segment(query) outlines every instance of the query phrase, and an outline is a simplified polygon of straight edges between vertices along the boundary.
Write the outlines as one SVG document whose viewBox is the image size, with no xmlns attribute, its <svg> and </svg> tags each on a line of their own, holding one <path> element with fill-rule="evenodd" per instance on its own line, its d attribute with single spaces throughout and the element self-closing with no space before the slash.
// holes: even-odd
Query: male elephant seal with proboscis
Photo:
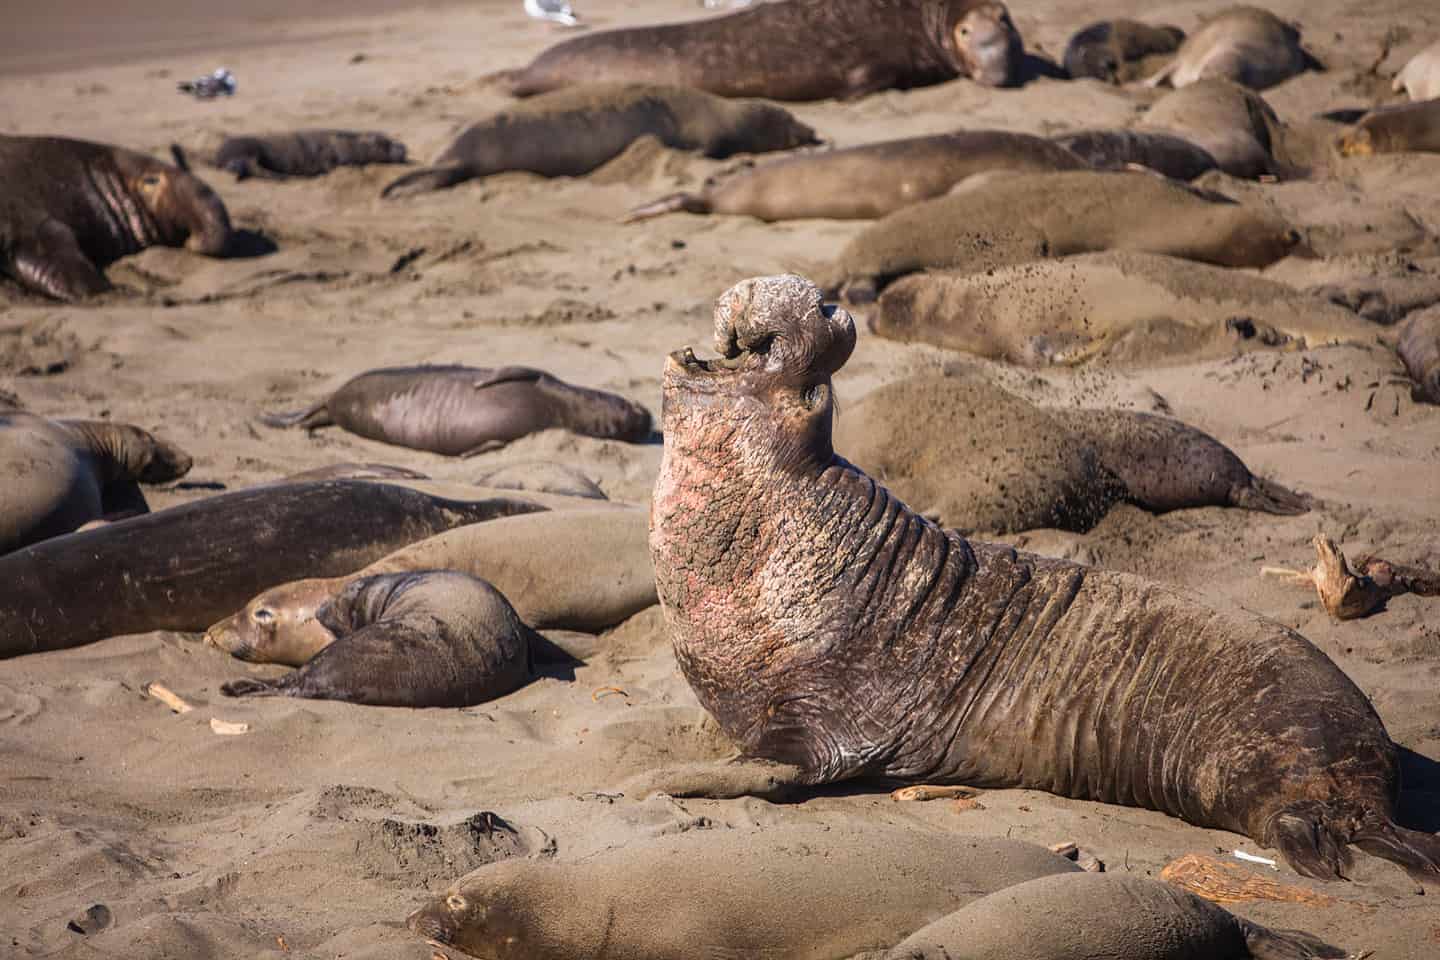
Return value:
<svg viewBox="0 0 1440 960">
<path fill-rule="evenodd" d="M 469 456 L 497 449 L 523 436 L 546 429 L 563 428 L 582 435 L 633 442 L 645 441 L 652 433 L 652 416 L 642 407 L 616 394 L 574 386 L 539 370 L 523 367 L 484 368 L 439 365 L 376 369 L 352 378 L 324 400 L 301 411 L 262 415 L 261 421 L 277 428 L 298 426 L 313 430 L 333 424 L 370 440 L 452 456 Z"/>
<path fill-rule="evenodd" d="M 1351 844 L 1398 863 L 1426 883 L 1440 881 L 1440 837 L 1399 827 L 1393 820 L 1400 779 L 1397 750 L 1366 696 L 1321 652 L 1295 632 L 1250 614 L 1223 615 L 1178 592 L 1138 578 L 967 540 L 918 516 L 832 449 L 832 377 L 855 348 L 855 325 L 844 309 L 824 306 L 818 287 L 797 276 L 748 279 L 721 296 L 715 312 L 715 343 L 723 359 L 701 362 L 690 349 L 670 355 L 664 370 L 664 455 L 653 497 L 650 540 L 658 591 L 680 668 L 705 708 L 754 763 L 655 773 L 648 780 L 673 793 L 672 778 L 698 792 L 748 791 L 760 767 L 773 783 L 817 784 L 864 776 L 1037 789 L 1065 796 L 1153 808 L 1199 825 L 1245 833 L 1310 877 L 1342 876 Z"/>
<path fill-rule="evenodd" d="M 783 0 L 761 4 L 728 15 L 695 21 L 603 31 L 565 41 L 542 53 L 526 68 L 501 73 L 497 78 L 516 96 L 528 96 L 568 86 L 608 82 L 648 82 L 693 87 L 723 96 L 799 101 L 857 97 L 885 89 L 919 87 L 966 76 L 991 87 L 1017 82 L 1023 58 L 1023 44 L 1004 4 L 995 0 Z"/>
<path fill-rule="evenodd" d="M 1136 65 L 1146 57 L 1174 52 L 1185 39 L 1185 33 L 1175 26 L 1155 26 L 1127 19 L 1118 19 L 1090 24 L 1073 35 L 1067 43 L 1063 56 L 1064 68 L 1071 78 L 1093 78 L 1116 85 L 1136 78 Z"/>
<path fill-rule="evenodd" d="M 406 162 L 407 152 L 405 145 L 379 132 L 318 129 L 269 134 L 227 137 L 218 148 L 213 161 L 215 166 L 233 173 L 238 181 L 252 177 L 272 179 L 320 176 L 342 166 L 362 166 L 370 164 L 398 164 Z"/>
<path fill-rule="evenodd" d="M 1408 373 L 1415 384 L 1412 392 L 1417 399 L 1434 404 L 1440 404 L 1440 306 L 1413 313 L 1402 325 L 1397 347 L 1399 355 Z"/>
<path fill-rule="evenodd" d="M 400 196 L 452 187 L 468 180 L 509 171 L 524 171 L 547 177 L 584 176 L 614 158 L 642 137 L 652 137 L 671 149 L 699 152 L 709 157 L 724 158 L 737 153 L 765 153 L 818 143 L 814 130 L 777 105 L 755 100 L 730 100 L 696 89 L 648 84 L 596 84 L 557 91 L 510 108 L 467 128 L 430 166 L 403 175 L 383 188 L 382 197 Z"/>
<path fill-rule="evenodd" d="M 0 270 L 31 290 L 62 300 L 75 300 L 112 289 L 102 269 L 117 259 L 155 245 L 182 247 L 209 256 L 223 256 L 231 240 L 231 227 L 227 211 L 216 192 L 189 171 L 121 147 L 64 138 L 0 135 Z"/>
<path fill-rule="evenodd" d="M 1157 86 L 1167 81 L 1176 89 L 1209 77 L 1224 78 L 1257 90 L 1273 86 L 1318 64 L 1301 46 L 1299 31 L 1266 10 L 1250 6 L 1236 6 L 1217 13 L 1188 35 L 1172 62 L 1147 80 L 1148 85 Z"/>
</svg>

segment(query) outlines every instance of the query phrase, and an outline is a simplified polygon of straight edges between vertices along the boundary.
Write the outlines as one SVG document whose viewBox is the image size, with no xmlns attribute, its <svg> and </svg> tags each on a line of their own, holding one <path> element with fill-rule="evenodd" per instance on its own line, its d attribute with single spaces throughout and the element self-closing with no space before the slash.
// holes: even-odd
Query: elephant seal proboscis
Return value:
<svg viewBox="0 0 1440 960">
<path fill-rule="evenodd" d="M 1397 350 L 1408 374 L 1414 382 L 1413 393 L 1416 399 L 1435 404 L 1440 404 L 1440 307 L 1433 307 L 1408 316 L 1400 330 Z"/>
<path fill-rule="evenodd" d="M 1218 612 L 1181 593 L 1136 577 L 968 540 L 917 515 L 832 449 L 832 375 L 850 358 L 856 335 L 852 318 L 803 277 L 785 276 L 746 280 L 722 295 L 715 310 L 715 344 L 723 359 L 701 362 L 690 349 L 670 355 L 664 370 L 664 454 L 653 497 L 650 541 L 661 605 L 682 673 L 722 730 L 778 784 L 821 784 L 863 776 L 1027 789 L 1160 810 L 1195 824 L 1247 834 L 1309 877 L 1342 876 L 1352 844 L 1400 865 L 1425 882 L 1440 882 L 1440 837 L 1396 825 L 1399 754 L 1369 700 L 1335 664 L 1298 633 L 1252 614 Z M 721 796 L 745 767 L 716 764 L 706 782 L 691 775 L 692 790 Z"/>
<path fill-rule="evenodd" d="M 0 658 L 82 645 L 112 636 L 156 630 L 201 631 L 267 588 L 305 576 L 337 576 L 351 572 L 403 546 L 457 526 L 547 509 L 517 494 L 513 497 L 478 496 L 468 501 L 440 497 L 398 485 L 369 481 L 333 481 L 267 485 L 211 497 L 26 547 L 0 558 Z"/>
<path fill-rule="evenodd" d="M 1192 142 L 1210 154 L 1221 170 L 1233 176 L 1252 179 L 1266 175 L 1286 173 L 1289 166 L 1274 157 L 1284 128 L 1266 100 L 1253 91 L 1226 79 L 1210 78 L 1184 87 L 1162 97 L 1141 117 L 1136 129 L 1171 134 Z"/>
<path fill-rule="evenodd" d="M 1324 69 L 1301 47 L 1299 31 L 1267 10 L 1251 6 L 1235 6 L 1222 11 L 1207 19 L 1186 37 L 1174 59 L 1145 82 L 1153 87 L 1167 82 L 1177 89 L 1204 79 L 1215 77 L 1227 79 L 1252 89 L 1263 90 L 1311 68 Z"/>
<path fill-rule="evenodd" d="M 1072 79 L 1091 78 L 1114 84 L 1124 83 L 1137 78 L 1136 63 L 1149 56 L 1174 52 L 1185 39 L 1185 31 L 1173 26 L 1155 26 L 1127 19 L 1118 19 L 1090 24 L 1075 33 L 1068 41 L 1063 54 L 1063 66 Z"/>
<path fill-rule="evenodd" d="M 604 956 L 637 960 L 792 960 L 848 957 L 862 951 L 891 947 L 911 931 L 990 892 L 1027 879 L 1078 872 L 1073 863 L 1039 846 L 1012 840 L 971 837 L 939 831 L 921 824 L 835 818 L 818 824 L 785 823 L 762 829 L 705 829 L 635 841 L 574 862 L 513 858 L 477 869 L 407 918 L 408 927 L 429 942 L 496 960 L 561 960 Z"/>
<path fill-rule="evenodd" d="M 1408 152 L 1440 152 L 1440 98 L 1378 108 L 1367 113 L 1338 138 L 1336 146 L 1342 156 L 1368 156 L 1378 154 Z"/>
<path fill-rule="evenodd" d="M 320 176 L 342 166 L 362 166 L 372 164 L 401 164 L 407 161 L 407 150 L 404 144 L 380 132 L 318 129 L 279 133 L 228 137 L 219 145 L 214 158 L 214 165 L 235 175 L 237 181 L 252 177 L 272 179 Z"/>
<path fill-rule="evenodd" d="M 1218 161 L 1204 148 L 1182 137 L 1164 132 L 1117 128 L 1081 130 L 1053 137 L 1053 142 L 1070 151 L 1093 168 L 1105 170 L 1125 169 L 1129 165 L 1143 166 L 1173 179 L 1189 181 L 1219 166 Z"/>
<path fill-rule="evenodd" d="M 841 251 L 826 287 L 854 303 L 870 302 L 889 281 L 924 269 L 962 269 L 973 272 L 1042 259 L 1114 249 L 1156 253 L 1223 266 L 1265 266 L 1293 252 L 1302 236 L 1278 216 L 1146 172 L 1075 171 L 1016 175 L 899 210 L 860 233 Z"/>
<path fill-rule="evenodd" d="M 529 631 L 501 593 L 485 581 L 455 571 L 425 571 L 368 576 L 350 582 L 315 611 L 315 619 L 336 638 L 300 668 L 276 679 L 245 678 L 224 683 L 220 691 L 227 696 L 277 696 L 337 700 L 373 706 L 421 707 L 464 707 L 495 699 L 519 687 L 530 676 Z"/>
<path fill-rule="evenodd" d="M 632 222 L 675 211 L 748 215 L 766 221 L 812 218 L 871 219 L 948 192 L 955 184 L 974 174 L 990 170 L 1029 172 L 1087 169 L 1089 165 L 1064 148 L 1044 138 L 1020 133 L 979 130 L 896 140 L 781 159 L 708 183 L 700 193 L 676 193 L 632 210 L 624 220 Z"/>
<path fill-rule="evenodd" d="M 1312 960 L 1346 957 L 1348 953 L 1298 931 L 1272 930 L 1239 917 L 1205 899 L 1163 882 L 1131 875 L 1082 873 L 1039 878 L 1010 886 L 975 901 L 913 934 L 886 955 L 885 960 L 1108 960 Z"/>
<path fill-rule="evenodd" d="M 1440 98 L 1440 39 L 1412 57 L 1397 74 L 1392 83 L 1392 91 L 1397 93 L 1402 91 L 1406 92 L 1411 101 L 1421 101 Z"/>
<path fill-rule="evenodd" d="M 452 456 L 469 456 L 501 448 L 513 440 L 545 429 L 562 428 L 581 435 L 632 442 L 644 441 L 652 434 L 652 418 L 648 410 L 617 394 L 575 386 L 540 370 L 524 367 L 480 368 L 455 365 L 381 368 L 353 377 L 325 399 L 301 411 L 261 415 L 261 421 L 272 427 L 303 427 L 309 430 L 335 425 L 366 439 Z"/>
<path fill-rule="evenodd" d="M 723 96 L 800 101 L 858 97 L 885 89 L 919 87 L 966 76 L 991 87 L 1016 83 L 1023 58 L 1023 44 L 1004 4 L 995 0 L 783 0 L 704 20 L 605 31 L 567 40 L 543 52 L 528 67 L 499 74 L 497 78 L 515 96 L 529 96 L 572 85 L 602 82 L 657 82 L 692 87 Z"/>
<path fill-rule="evenodd" d="M 508 109 L 469 127 L 429 166 L 403 175 L 385 187 L 381 196 L 390 197 L 448 188 L 469 180 L 508 171 L 525 171 L 547 177 L 584 176 L 623 152 L 640 137 L 652 137 L 668 147 L 722 159 L 736 153 L 764 153 L 819 143 L 814 131 L 778 105 L 756 100 L 729 100 L 700 90 L 650 84 L 596 84 L 554 92 Z"/>
<path fill-rule="evenodd" d="M 224 256 L 231 241 L 231 224 L 219 195 L 189 171 L 122 147 L 65 138 L 0 135 L 0 270 L 30 290 L 61 300 L 76 300 L 112 289 L 102 269 L 114 261 L 153 245 L 180 246 L 208 256 Z"/>
<path fill-rule="evenodd" d="M 136 426 L 105 421 L 56 420 L 0 407 L 0 496 L 0 554 L 73 531 L 94 520 L 147 513 L 149 508 L 136 483 L 157 484 L 183 477 L 194 462 L 188 454 Z"/>
</svg>

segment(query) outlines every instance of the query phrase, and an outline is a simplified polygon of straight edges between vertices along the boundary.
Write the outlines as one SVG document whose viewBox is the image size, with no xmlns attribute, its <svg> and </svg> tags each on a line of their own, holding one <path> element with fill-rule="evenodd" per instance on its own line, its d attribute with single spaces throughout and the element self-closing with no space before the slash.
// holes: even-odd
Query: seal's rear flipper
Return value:
<svg viewBox="0 0 1440 960">
<path fill-rule="evenodd" d="M 381 192 L 382 198 L 409 195 L 449 188 L 473 178 L 473 174 L 467 166 L 438 166 L 422 168 L 403 175 L 390 183 Z"/>
<path fill-rule="evenodd" d="M 1281 485 L 1252 475 L 1249 485 L 1232 491 L 1232 502 L 1234 506 L 1246 509 L 1280 515 L 1299 515 L 1309 512 L 1313 505 L 1313 498 L 1293 491 Z"/>
<path fill-rule="evenodd" d="M 303 410 L 287 412 L 261 413 L 258 419 L 267 426 L 278 428 L 286 428 L 300 426 L 310 430 L 332 425 L 334 422 L 330 416 L 326 403 L 322 402 Z"/>
<path fill-rule="evenodd" d="M 277 696 L 286 695 L 285 691 L 279 687 L 279 681 L 268 681 L 250 678 L 245 678 L 224 683 L 221 687 L 222 694 L 231 697 L 260 696 Z"/>
<path fill-rule="evenodd" d="M 703 196 L 683 192 L 668 195 L 652 202 L 633 208 L 622 217 L 620 222 L 627 224 L 641 221 L 673 212 L 686 212 L 696 214 L 707 214 L 712 212 L 710 204 Z"/>
<path fill-rule="evenodd" d="M 1272 930 L 1242 919 L 1238 921 L 1243 931 L 1250 956 L 1256 960 L 1327 960 L 1339 960 L 1350 955 L 1347 951 L 1333 946 L 1307 933 L 1293 930 Z"/>
</svg>

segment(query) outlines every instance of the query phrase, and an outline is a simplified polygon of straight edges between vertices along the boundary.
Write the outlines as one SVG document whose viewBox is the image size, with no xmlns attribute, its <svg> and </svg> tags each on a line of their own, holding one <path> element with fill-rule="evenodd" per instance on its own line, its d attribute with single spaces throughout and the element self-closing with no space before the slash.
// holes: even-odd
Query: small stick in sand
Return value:
<svg viewBox="0 0 1440 960">
<path fill-rule="evenodd" d="M 597 702 L 604 696 L 611 694 L 618 694 L 628 699 L 629 695 L 627 691 L 616 686 L 611 686 L 607 685 L 598 687 L 592 691 L 592 702 Z"/>
<path fill-rule="evenodd" d="M 231 722 L 212 717 L 210 721 L 210 726 L 213 732 L 219 735 L 241 735 L 249 732 L 249 724 L 244 722 Z"/>
<path fill-rule="evenodd" d="M 920 802 L 946 798 L 971 799 L 977 796 L 977 791 L 971 788 L 959 786 L 917 785 L 897 789 L 890 794 L 892 801 L 916 801 Z"/>
<path fill-rule="evenodd" d="M 1324 533 L 1312 538 L 1317 554 L 1317 563 L 1312 569 L 1303 571 L 1267 566 L 1261 568 L 1260 575 L 1289 579 L 1295 582 L 1313 584 L 1328 613 L 1337 620 L 1357 619 L 1374 612 L 1389 598 L 1407 593 L 1428 596 L 1440 596 L 1440 573 L 1420 567 L 1400 565 L 1372 556 L 1364 557 L 1353 571 L 1339 546 Z"/>
<path fill-rule="evenodd" d="M 151 682 L 142 689 L 146 694 L 159 700 L 167 705 L 177 714 L 183 714 L 193 711 L 193 706 L 164 686 L 157 682 Z"/>
</svg>

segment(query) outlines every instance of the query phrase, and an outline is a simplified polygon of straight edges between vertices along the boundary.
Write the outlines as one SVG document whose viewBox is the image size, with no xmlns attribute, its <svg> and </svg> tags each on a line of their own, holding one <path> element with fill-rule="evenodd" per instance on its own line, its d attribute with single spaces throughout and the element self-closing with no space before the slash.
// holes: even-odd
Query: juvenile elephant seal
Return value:
<svg viewBox="0 0 1440 960">
<path fill-rule="evenodd" d="M 748 215 L 767 221 L 811 218 L 854 219 L 877 218 L 914 203 L 942 195 L 966 177 L 988 170 L 1027 172 L 1086 169 L 1088 165 L 1064 148 L 1046 139 L 1025 134 L 985 130 L 903 139 L 777 160 L 706 185 L 700 193 L 676 193 L 630 211 L 626 223 L 676 211 Z"/>
<path fill-rule="evenodd" d="M 315 619 L 336 636 L 334 641 L 303 666 L 274 680 L 249 678 L 225 682 L 220 691 L 227 696 L 280 696 L 335 700 L 375 706 L 430 707 L 464 707 L 495 699 L 519 687 L 530 676 L 529 631 L 520 621 L 503 595 L 482 580 L 454 571 L 429 571 L 370 576 L 351 581 L 316 611 Z"/>
<path fill-rule="evenodd" d="M 1063 56 L 1063 65 L 1071 78 L 1095 78 L 1114 85 L 1136 79 L 1135 63 L 1151 55 L 1171 53 L 1185 40 L 1185 31 L 1173 26 L 1155 26 L 1127 19 L 1118 19 L 1090 24 L 1073 35 L 1067 43 Z"/>
<path fill-rule="evenodd" d="M 476 484 L 500 489 L 511 489 L 523 491 L 534 491 L 599 500 L 608 500 L 604 490 L 589 477 L 579 470 L 561 463 L 551 461 L 529 460 L 506 464 L 483 473 L 474 479 Z"/>
<path fill-rule="evenodd" d="M 250 136 L 226 137 L 215 154 L 214 165 L 234 174 L 238 181 L 253 177 L 276 179 L 320 176 L 340 166 L 362 166 L 370 164 L 398 164 L 406 162 L 407 152 L 405 145 L 379 132 L 317 129 Z"/>
<path fill-rule="evenodd" d="M 1346 957 L 1348 953 L 1301 932 L 1272 930 L 1236 916 L 1201 897 L 1159 881 L 1124 875 L 1082 873 L 1038 878 L 1001 889 L 914 933 L 887 954 L 885 960 L 1108 960 L 1308 960 Z"/>
<path fill-rule="evenodd" d="M 527 434 L 560 427 L 582 435 L 633 442 L 645 441 L 652 432 L 652 415 L 642 407 L 616 394 L 574 386 L 539 370 L 524 367 L 480 368 L 455 365 L 384 368 L 367 372 L 349 380 L 327 398 L 301 411 L 261 415 L 261 421 L 277 428 L 298 426 L 313 430 L 334 424 L 367 439 L 452 456 L 469 456 L 497 449 Z"/>
<path fill-rule="evenodd" d="M 508 171 L 526 171 L 548 177 L 583 176 L 617 156 L 641 137 L 651 136 L 671 148 L 722 158 L 738 153 L 759 153 L 789 149 L 818 142 L 814 130 L 777 105 L 754 100 L 731 101 L 699 90 L 649 84 L 596 84 L 554 92 L 501 112 L 466 129 L 431 166 L 405 174 L 385 187 L 381 196 L 399 196 L 451 187 L 468 180 Z"/>
<path fill-rule="evenodd" d="M 1173 179 L 1187 181 L 1219 166 L 1217 160 L 1204 148 L 1179 136 L 1162 132 L 1131 129 L 1094 129 L 1077 131 L 1052 138 L 1053 142 L 1069 151 L 1093 168 L 1105 170 L 1123 169 L 1132 164 L 1146 167 Z"/>
<path fill-rule="evenodd" d="M 571 863 L 545 859 L 508 859 L 476 870 L 406 919 L 411 930 L 428 941 L 494 960 L 571 960 L 582 957 L 613 957 L 628 960 L 715 960 L 733 958 L 830 960 L 896 944 L 909 932 L 989 892 L 1026 879 L 1078 872 L 1076 865 L 1038 846 L 1011 840 L 970 837 L 938 831 L 915 823 L 888 823 L 867 819 L 785 824 L 758 830 L 714 828 L 635 841 Z"/>
<path fill-rule="evenodd" d="M 854 238 L 840 253 L 828 286 L 853 302 L 869 302 L 883 286 L 902 275 L 928 269 L 962 269 L 972 272 L 1065 255 L 1116 249 L 1156 253 L 1223 266 L 1265 266 L 1291 253 L 1302 237 L 1278 216 L 1144 172 L 1073 171 L 1009 176 L 987 185 L 916 204 L 889 215 Z"/>
<path fill-rule="evenodd" d="M 1171 134 L 1192 142 L 1211 155 L 1221 170 L 1235 177 L 1251 178 L 1285 172 L 1284 167 L 1275 157 L 1275 150 L 1280 144 L 1282 125 L 1272 109 L 1258 94 L 1226 79 L 1214 78 L 1196 82 L 1162 97 L 1142 117 L 1137 129 Z"/>
<path fill-rule="evenodd" d="M 1024 53 L 1021 40 L 1004 4 L 994 0 L 783 0 L 704 20 L 604 31 L 567 40 L 544 52 L 525 68 L 500 74 L 498 78 L 514 96 L 529 96 L 572 85 L 602 82 L 647 82 L 692 87 L 723 96 L 799 101 L 857 97 L 885 89 L 924 86 L 966 76 L 991 87 L 1016 83 Z"/>
<path fill-rule="evenodd" d="M 184 451 L 135 426 L 104 421 L 56 420 L 0 407 L 0 496 L 0 554 L 76 530 L 90 521 L 149 512 L 137 483 L 154 484 L 174 480 L 188 473 L 193 461 Z"/>
<path fill-rule="evenodd" d="M 0 135 L 0 270 L 31 290 L 61 300 L 75 300 L 112 289 L 102 269 L 117 259 L 154 245 L 179 246 L 210 256 L 223 256 L 230 242 L 231 226 L 225 206 L 210 187 L 186 170 L 121 147 L 64 138 Z"/>
<path fill-rule="evenodd" d="M 1407 372 L 1415 383 L 1413 391 L 1416 398 L 1432 404 L 1440 404 L 1440 307 L 1434 307 L 1411 315 L 1400 329 L 1398 352 Z"/>
<path fill-rule="evenodd" d="M 1176 89 L 1206 78 L 1225 78 L 1252 89 L 1263 90 L 1318 65 L 1301 47 L 1299 31 L 1266 10 L 1251 6 L 1237 6 L 1219 12 L 1186 37 L 1174 60 L 1147 80 L 1148 85 L 1156 87 L 1168 81 Z"/>
<path fill-rule="evenodd" d="M 1195 824 L 1245 833 L 1310 877 L 1342 876 L 1351 844 L 1397 863 L 1425 882 L 1440 882 L 1440 837 L 1403 828 L 1393 821 L 1400 780 L 1397 750 L 1369 701 L 1339 668 L 1299 634 L 1253 615 L 1219 613 L 1177 592 L 1139 578 L 969 541 L 918 516 L 832 449 L 832 378 L 856 344 L 853 320 L 802 277 L 748 279 L 721 296 L 715 312 L 715 344 L 724 359 L 701 362 L 690 349 L 672 354 L 664 368 L 664 454 L 652 501 L 650 540 L 660 600 L 680 668 L 704 707 L 746 754 L 769 764 L 776 783 L 819 784 L 863 776 L 1044 790 L 1066 796 L 1159 809 Z M 722 793 L 736 768 L 716 765 L 707 792 Z"/>
<path fill-rule="evenodd" d="M 1440 98 L 1440 41 L 1437 41 L 1413 56 L 1398 73 L 1392 83 L 1392 92 L 1406 92 L 1412 102 Z"/>
<path fill-rule="evenodd" d="M 1375 109 L 1365 114 L 1353 127 L 1342 134 L 1337 141 L 1338 151 L 1345 156 L 1367 156 L 1386 153 L 1409 152 L 1440 152 L 1440 99 L 1432 99 Z"/>
</svg>

